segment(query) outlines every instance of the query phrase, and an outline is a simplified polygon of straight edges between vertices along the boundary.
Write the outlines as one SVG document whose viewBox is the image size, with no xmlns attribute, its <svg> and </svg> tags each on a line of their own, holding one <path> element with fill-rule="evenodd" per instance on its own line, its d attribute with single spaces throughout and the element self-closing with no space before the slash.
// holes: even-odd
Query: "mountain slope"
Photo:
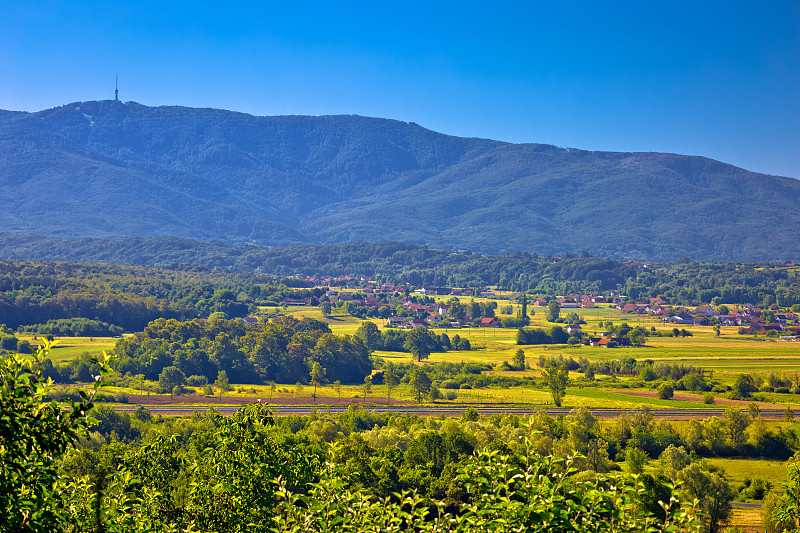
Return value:
<svg viewBox="0 0 800 533">
<path fill-rule="evenodd" d="M 411 123 L 354 116 L 302 117 L 258 117 L 221 110 L 174 107 L 151 108 L 134 103 L 103 101 L 77 103 L 35 113 L 0 112 L 0 219 L 1 231 L 67 237 L 175 236 L 194 239 L 270 245 L 397 240 L 446 248 L 467 248 L 486 253 L 522 250 L 551 253 L 585 249 L 596 255 L 674 259 L 685 254 L 697 259 L 763 260 L 796 257 L 798 249 L 792 230 L 800 221 L 800 181 L 753 173 L 705 158 L 669 154 L 589 152 L 534 144 L 514 144 L 441 135 Z"/>
</svg>

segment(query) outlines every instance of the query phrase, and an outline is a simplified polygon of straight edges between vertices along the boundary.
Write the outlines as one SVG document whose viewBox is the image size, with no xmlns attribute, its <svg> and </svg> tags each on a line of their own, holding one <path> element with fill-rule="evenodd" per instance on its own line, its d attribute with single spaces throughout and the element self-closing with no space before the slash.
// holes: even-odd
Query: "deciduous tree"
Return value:
<svg viewBox="0 0 800 533">
<path fill-rule="evenodd" d="M 159 389 L 164 392 L 169 391 L 172 397 L 177 386 L 179 391 L 181 387 L 186 384 L 186 377 L 180 369 L 174 366 L 171 366 L 164 369 L 159 376 Z"/>
<path fill-rule="evenodd" d="M 568 371 L 565 365 L 557 366 L 551 365 L 542 370 L 542 376 L 543 376 L 552 396 L 554 403 L 557 407 L 560 407 L 566 392 L 566 388 L 568 381 Z"/>
<path fill-rule="evenodd" d="M 363 321 L 356 331 L 356 335 L 363 341 L 370 351 L 371 351 L 381 348 L 382 340 L 381 334 L 376 324 L 370 321 Z"/>
<path fill-rule="evenodd" d="M 432 335 L 427 328 L 421 327 L 410 330 L 406 335 L 404 346 L 420 363 L 422 359 L 427 359 L 431 352 L 435 347 L 435 343 Z"/>
<path fill-rule="evenodd" d="M 522 349 L 518 349 L 515 353 L 513 360 L 514 366 L 519 370 L 525 370 L 525 353 Z"/>
<path fill-rule="evenodd" d="M 555 322 L 559 318 L 560 312 L 560 303 L 556 300 L 551 300 L 548 304 L 545 313 L 545 317 L 547 321 L 551 322 Z"/>
<path fill-rule="evenodd" d="M 317 386 L 323 383 L 325 378 L 326 370 L 317 362 L 313 362 L 310 374 L 311 380 L 314 386 L 314 401 L 316 401 L 316 396 Z"/>
<path fill-rule="evenodd" d="M 417 401 L 421 402 L 422 397 L 429 392 L 432 382 L 427 373 L 421 367 L 416 367 L 413 371 L 409 384 L 414 392 L 416 393 Z"/>
<path fill-rule="evenodd" d="M 384 370 L 384 382 L 386 386 L 387 390 L 387 398 L 389 404 L 391 400 L 391 393 L 394 388 L 399 384 L 399 379 L 393 364 L 389 363 Z"/>
</svg>

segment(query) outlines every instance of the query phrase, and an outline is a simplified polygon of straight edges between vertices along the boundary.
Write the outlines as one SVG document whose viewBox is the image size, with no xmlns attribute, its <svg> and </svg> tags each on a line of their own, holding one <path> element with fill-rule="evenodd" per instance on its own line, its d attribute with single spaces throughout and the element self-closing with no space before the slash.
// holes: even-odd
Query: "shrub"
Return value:
<svg viewBox="0 0 800 533">
<path fill-rule="evenodd" d="M 706 393 L 703 397 L 703 403 L 706 404 L 714 404 L 715 400 L 714 395 L 710 393 Z"/>
<path fill-rule="evenodd" d="M 674 395 L 674 389 L 670 384 L 666 383 L 662 383 L 658 388 L 658 395 L 660 399 L 665 400 L 671 399 Z"/>
<path fill-rule="evenodd" d="M 641 474 L 649 459 L 649 457 L 647 453 L 637 448 L 630 447 L 625 449 L 625 462 L 632 474 Z"/>
<path fill-rule="evenodd" d="M 475 421 L 479 420 L 480 416 L 477 410 L 473 407 L 468 407 L 462 415 L 461 420 L 466 422 L 467 421 L 475 422 Z"/>
<path fill-rule="evenodd" d="M 114 395 L 107 393 L 97 393 L 94 398 L 94 401 L 98 403 L 111 403 L 115 401 L 115 399 Z"/>
<path fill-rule="evenodd" d="M 17 349 L 18 341 L 17 337 L 10 335 L 1 337 L 0 338 L 0 346 L 4 350 L 9 350 L 9 351 Z"/>
<path fill-rule="evenodd" d="M 447 390 L 444 395 L 445 399 L 450 401 L 455 400 L 458 396 L 457 392 L 453 390 Z"/>
<path fill-rule="evenodd" d="M 442 398 L 441 392 L 440 391 L 438 387 L 434 384 L 435 385 L 431 385 L 429 392 L 429 397 L 431 401 L 435 401 Z"/>
<path fill-rule="evenodd" d="M 208 380 L 207 377 L 199 375 L 193 375 L 188 377 L 186 382 L 188 386 L 197 387 L 202 387 L 208 384 Z"/>
<path fill-rule="evenodd" d="M 123 403 L 127 404 L 129 401 L 128 393 L 120 391 L 122 392 L 117 392 L 114 396 L 114 401 L 117 403 Z"/>
</svg>

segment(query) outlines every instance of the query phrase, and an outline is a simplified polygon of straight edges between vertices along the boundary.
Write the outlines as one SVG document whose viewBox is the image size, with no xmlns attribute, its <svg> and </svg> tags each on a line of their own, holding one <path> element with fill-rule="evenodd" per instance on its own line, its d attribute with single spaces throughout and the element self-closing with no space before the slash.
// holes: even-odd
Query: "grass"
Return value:
<svg viewBox="0 0 800 533">
<path fill-rule="evenodd" d="M 638 397 L 605 390 L 594 389 L 590 388 L 580 389 L 568 388 L 565 403 L 573 397 L 579 397 L 587 399 L 585 403 L 587 407 L 631 408 L 642 404 L 646 404 L 658 408 L 682 408 L 695 409 L 709 407 L 701 403 L 696 403 L 673 400 L 661 400 L 656 398 Z"/>
<path fill-rule="evenodd" d="M 456 334 L 470 341 L 473 350 L 431 354 L 426 363 L 453 362 L 474 362 L 495 365 L 512 361 L 517 348 L 523 349 L 528 363 L 533 369 L 523 373 L 513 371 L 512 375 L 539 375 L 537 364 L 540 357 L 584 358 L 593 362 L 629 357 L 657 362 L 682 363 L 713 371 L 713 379 L 729 385 L 739 373 L 752 373 L 766 377 L 767 372 L 788 373 L 800 372 L 800 343 L 765 341 L 737 335 L 735 327 L 722 327 L 722 336 L 716 337 L 711 327 L 695 326 L 681 326 L 693 333 L 693 337 L 649 337 L 645 347 L 611 349 L 596 347 L 560 345 L 554 346 L 516 346 L 516 329 L 488 328 L 434 329 L 436 334 L 447 333 L 451 338 Z M 609 382 L 597 388 L 571 388 L 565 401 L 568 406 L 600 406 L 629 407 L 644 403 L 656 406 L 698 408 L 702 404 L 635 397 L 601 389 L 615 389 L 616 383 Z M 609 321 L 616 325 L 625 322 L 632 326 L 641 325 L 649 330 L 653 325 L 658 331 L 667 332 L 674 328 L 651 317 L 627 315 L 618 310 L 606 306 L 574 310 L 588 323 L 582 327 L 587 334 L 601 333 Z M 60 339 L 52 353 L 54 363 L 66 362 L 86 352 L 92 355 L 113 349 L 117 339 L 101 338 L 65 338 Z M 318 307 L 297 306 L 284 308 L 265 308 L 263 312 L 289 314 L 298 318 L 307 317 L 325 321 L 336 334 L 355 334 L 362 321 L 355 317 L 338 314 L 324 319 Z M 492 389 L 460 393 L 482 398 L 488 401 L 521 401 L 537 405 L 547 405 L 550 396 L 541 390 L 512 388 L 508 390 Z M 409 353 L 378 351 L 374 354 L 383 360 L 399 362 L 412 361 Z M 531 318 L 531 326 L 548 328 L 554 325 L 545 321 L 543 308 L 529 307 L 536 313 Z M 780 403 L 800 404 L 800 396 L 781 394 L 774 397 Z M 519 306 L 512 300 L 499 300 L 498 307 L 512 305 L 514 314 Z M 382 319 L 369 319 L 382 328 Z M 582 377 L 577 373 L 570 373 L 573 379 Z M 460 298 L 464 304 L 472 298 Z M 450 297 L 437 297 L 446 301 Z M 475 301 L 488 301 L 485 297 Z"/>
<path fill-rule="evenodd" d="M 102 351 L 111 352 L 119 338 L 101 337 L 55 337 L 57 342 L 51 348 L 50 358 L 55 364 L 67 362 L 77 358 L 86 353 L 92 356 L 99 356 Z M 33 349 L 40 344 L 31 336 L 26 337 L 22 335 L 18 337 L 22 340 L 29 340 Z"/>
<path fill-rule="evenodd" d="M 751 480 L 758 477 L 769 481 L 775 484 L 784 483 L 788 481 L 788 471 L 785 461 L 760 459 L 722 458 L 711 458 L 705 460 L 710 464 L 724 470 L 728 479 L 735 483 L 743 483 L 747 479 Z"/>
</svg>

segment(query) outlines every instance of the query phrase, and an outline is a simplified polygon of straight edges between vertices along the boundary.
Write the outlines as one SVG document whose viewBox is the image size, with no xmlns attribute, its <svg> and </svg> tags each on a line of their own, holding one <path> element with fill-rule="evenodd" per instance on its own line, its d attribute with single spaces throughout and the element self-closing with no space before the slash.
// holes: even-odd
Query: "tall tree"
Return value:
<svg viewBox="0 0 800 533">
<path fill-rule="evenodd" d="M 313 362 L 310 374 L 311 380 L 314 386 L 314 403 L 316 400 L 316 396 L 317 386 L 321 384 L 325 380 L 326 369 L 321 366 L 319 362 Z"/>
<path fill-rule="evenodd" d="M 420 363 L 422 359 L 427 359 L 430 354 L 435 347 L 435 343 L 432 335 L 427 328 L 422 327 L 411 329 L 406 335 L 404 346 Z"/>
<path fill-rule="evenodd" d="M 29 358 L 12 354 L 0 359 L 0 405 L 3 413 L 0 422 L 0 526 L 3 531 L 22 531 L 29 532 L 69 530 L 73 524 L 66 523 L 70 515 L 64 511 L 65 495 L 56 486 L 59 477 L 64 476 L 61 459 L 69 449 L 78 444 L 80 438 L 89 439 L 89 427 L 94 421 L 88 415 L 93 406 L 93 399 L 103 380 L 96 380 L 91 393 L 83 396 L 79 402 L 71 402 L 69 406 L 55 402 L 47 402 L 48 382 L 42 371 L 42 363 L 48 355 L 51 344 L 45 339 L 43 345 Z M 101 375 L 110 372 L 109 358 L 104 351 L 100 363 Z"/>
<path fill-rule="evenodd" d="M 554 365 L 548 365 L 542 372 L 542 376 L 544 377 L 553 399 L 554 403 L 557 407 L 560 407 L 566 392 L 566 388 L 568 381 L 568 371 L 565 365 L 556 366 Z"/>
<path fill-rule="evenodd" d="M 731 406 L 726 411 L 726 418 L 725 422 L 727 427 L 730 441 L 733 446 L 738 449 L 744 444 L 747 439 L 746 429 L 751 424 L 751 417 L 739 408 Z"/>
<path fill-rule="evenodd" d="M 370 351 L 373 351 L 380 348 L 382 343 L 382 339 L 381 334 L 376 324 L 370 321 L 363 321 L 356 331 L 356 335 L 363 341 Z"/>
<path fill-rule="evenodd" d="M 548 304 L 545 313 L 546 320 L 550 322 L 555 322 L 559 318 L 560 312 L 560 306 L 557 300 L 551 300 Z"/>
<path fill-rule="evenodd" d="M 730 504 L 734 495 L 728 481 L 718 473 L 709 471 L 701 463 L 692 463 L 679 473 L 679 479 L 682 483 L 682 490 L 687 501 L 698 500 L 702 509 L 706 514 L 706 530 L 710 533 L 719 533 L 722 524 L 728 519 L 732 509 Z"/>
<path fill-rule="evenodd" d="M 369 375 L 364 378 L 363 391 L 365 400 L 366 399 L 371 391 L 372 387 L 372 377 L 373 376 Z"/>
<path fill-rule="evenodd" d="M 432 384 L 431 380 L 427 373 L 421 367 L 416 367 L 413 371 L 409 384 L 410 384 L 417 397 L 417 401 L 421 403 L 422 396 L 428 393 Z"/>
<path fill-rule="evenodd" d="M 513 363 L 516 368 L 520 370 L 525 370 L 525 354 L 522 349 L 518 349 L 514 356 Z"/>
<path fill-rule="evenodd" d="M 526 326 L 530 321 L 530 317 L 528 316 L 527 309 L 528 304 L 527 295 L 523 292 L 520 298 L 520 308 L 518 311 L 518 317 L 524 320 Z"/>
<path fill-rule="evenodd" d="M 399 384 L 399 378 L 393 364 L 388 363 L 384 370 L 384 381 L 386 385 L 387 391 L 387 400 L 389 404 L 391 401 L 391 393 L 394 388 Z"/>
<path fill-rule="evenodd" d="M 339 400 L 341 400 L 342 389 L 342 385 L 340 380 L 336 380 L 333 384 L 334 388 L 336 391 L 338 395 Z"/>
<path fill-rule="evenodd" d="M 327 318 L 328 317 L 330 316 L 332 308 L 330 302 L 321 302 L 320 307 L 323 317 Z"/>
<path fill-rule="evenodd" d="M 174 366 L 171 366 L 164 369 L 159 376 L 159 389 L 163 391 L 169 391 L 172 399 L 175 387 L 181 387 L 186 384 L 186 377 L 180 369 Z"/>
<path fill-rule="evenodd" d="M 214 385 L 220 389 L 220 398 L 224 392 L 230 390 L 230 383 L 226 371 L 222 370 L 218 372 L 218 375 Z"/>
</svg>

